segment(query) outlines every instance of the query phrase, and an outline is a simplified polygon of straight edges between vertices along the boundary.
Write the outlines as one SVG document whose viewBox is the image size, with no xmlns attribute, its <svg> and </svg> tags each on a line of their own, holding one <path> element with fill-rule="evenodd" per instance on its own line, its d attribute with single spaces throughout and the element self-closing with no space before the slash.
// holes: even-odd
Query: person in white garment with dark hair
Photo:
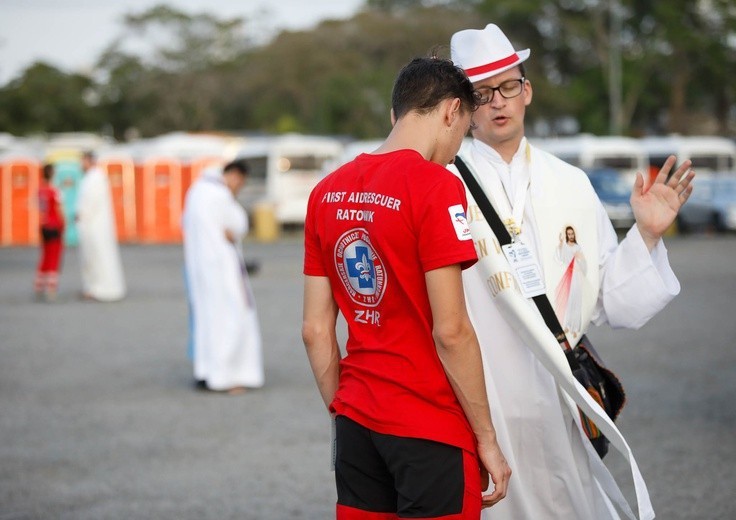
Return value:
<svg viewBox="0 0 736 520">
<path fill-rule="evenodd" d="M 459 154 L 517 243 L 531 251 L 541 291 L 554 303 L 556 289 L 569 266 L 556 259 L 561 233 L 568 226 L 574 227 L 578 251 L 587 260 L 578 291 L 568 291 L 581 313 L 579 332 L 567 335 L 567 341 L 574 346 L 590 323 L 639 329 L 679 293 L 680 286 L 670 266 L 662 237 L 692 191 L 690 161 L 686 161 L 668 178 L 676 159 L 670 157 L 651 186 L 638 174 L 630 197 L 637 222 L 620 243 L 603 207 L 584 172 L 529 144 L 524 133 L 525 108 L 532 102 L 532 87 L 522 64 L 530 55 L 528 48 L 517 52 L 500 28 L 491 23 L 482 30 L 461 30 L 451 37 L 452 60 L 466 72 L 484 102 L 474 114 L 471 129 L 474 141 Z M 578 401 L 605 415 L 573 379 L 561 348 L 510 267 L 510 263 L 472 196 L 468 193 L 468 220 L 480 262 L 462 273 L 469 312 L 480 341 L 489 401 L 500 444 L 514 473 L 506 498 L 483 515 L 493 520 L 603 520 L 624 517 L 654 518 L 649 496 L 628 445 L 612 422 L 607 426 L 612 444 L 630 460 L 638 507 L 636 516 L 581 428 Z M 633 350 L 636 345 L 619 345 Z"/>
<path fill-rule="evenodd" d="M 96 158 L 92 151 L 83 152 L 82 161 L 83 177 L 80 184 L 77 201 L 76 212 L 82 287 L 82 297 L 85 299 L 106 302 L 122 300 L 126 294 L 126 287 L 118 244 L 116 227 L 109 182 L 106 173 L 96 166 Z"/>
<path fill-rule="evenodd" d="M 248 388 L 258 388 L 264 385 L 261 337 L 255 302 L 243 256 L 243 240 L 248 230 L 247 214 L 235 197 L 245 184 L 249 166 L 245 160 L 236 160 L 225 165 L 223 169 L 208 169 L 191 187 L 186 194 L 183 217 L 184 250 L 186 283 L 191 313 L 191 345 L 195 379 L 200 388 L 232 394 L 241 394 Z"/>
</svg>

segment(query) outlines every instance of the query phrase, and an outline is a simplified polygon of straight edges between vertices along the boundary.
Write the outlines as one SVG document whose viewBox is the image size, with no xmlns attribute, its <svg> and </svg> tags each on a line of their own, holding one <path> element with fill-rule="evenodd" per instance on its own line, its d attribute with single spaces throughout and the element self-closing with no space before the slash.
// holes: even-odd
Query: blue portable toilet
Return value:
<svg viewBox="0 0 736 520">
<path fill-rule="evenodd" d="M 53 182 L 60 190 L 62 194 L 62 200 L 66 225 L 64 240 L 66 246 L 76 246 L 78 243 L 78 233 L 75 219 L 76 213 L 76 207 L 79 188 L 83 174 L 80 162 L 71 160 L 61 160 L 54 163 L 55 169 L 55 173 Z"/>
</svg>

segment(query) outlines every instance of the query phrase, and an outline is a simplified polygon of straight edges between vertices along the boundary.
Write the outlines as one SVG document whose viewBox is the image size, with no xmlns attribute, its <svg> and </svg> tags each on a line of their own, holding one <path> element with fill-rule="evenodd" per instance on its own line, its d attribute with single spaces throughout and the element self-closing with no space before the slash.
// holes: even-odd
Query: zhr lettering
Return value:
<svg viewBox="0 0 736 520">
<path fill-rule="evenodd" d="M 358 323 L 367 324 L 381 327 L 380 326 L 380 312 L 376 310 L 372 310 L 354 310 L 355 316 L 354 321 Z"/>
</svg>

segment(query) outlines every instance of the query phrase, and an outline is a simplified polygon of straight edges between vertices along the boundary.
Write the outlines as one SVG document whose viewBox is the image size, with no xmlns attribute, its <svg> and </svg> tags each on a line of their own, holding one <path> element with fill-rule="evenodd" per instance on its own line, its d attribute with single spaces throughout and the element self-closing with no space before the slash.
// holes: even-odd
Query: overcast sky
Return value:
<svg viewBox="0 0 736 520">
<path fill-rule="evenodd" d="M 123 26 L 121 19 L 125 13 L 139 12 L 158 4 L 166 4 L 191 14 L 207 12 L 221 18 L 242 17 L 249 21 L 248 27 L 257 32 L 262 39 L 280 29 L 308 29 L 324 19 L 342 19 L 351 17 L 364 4 L 364 0 L 0 0 L 0 87 L 19 74 L 33 62 L 43 60 L 67 72 L 88 70 L 105 47 L 121 34 Z"/>
</svg>

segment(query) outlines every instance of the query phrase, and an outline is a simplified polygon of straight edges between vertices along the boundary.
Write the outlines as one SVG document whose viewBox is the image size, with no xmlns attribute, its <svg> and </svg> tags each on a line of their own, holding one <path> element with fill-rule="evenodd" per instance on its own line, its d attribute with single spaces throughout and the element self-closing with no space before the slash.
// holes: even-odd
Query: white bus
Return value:
<svg viewBox="0 0 736 520">
<path fill-rule="evenodd" d="M 669 155 L 676 155 L 679 164 L 688 159 L 691 160 L 693 169 L 699 174 L 707 174 L 715 172 L 733 172 L 736 168 L 736 142 L 724 137 L 712 136 L 691 136 L 669 135 L 645 137 L 640 139 L 649 157 L 650 163 L 653 167 L 660 168 Z"/>
<path fill-rule="evenodd" d="M 323 174 L 326 175 L 330 173 L 346 163 L 351 161 L 359 155 L 363 153 L 370 153 L 374 151 L 382 145 L 384 141 L 383 139 L 370 139 L 366 140 L 355 140 L 343 145 L 340 153 L 335 159 L 324 164 Z"/>
<path fill-rule="evenodd" d="M 384 143 L 386 139 L 368 139 L 366 140 L 360 140 L 352 141 L 344 145 L 341 153 L 334 161 L 325 164 L 325 175 L 330 173 L 339 167 L 352 160 L 362 153 L 372 153 Z M 461 146 L 461 151 L 465 150 L 472 145 L 473 138 L 469 137 L 465 137 Z"/>
<path fill-rule="evenodd" d="M 322 177 L 325 163 L 335 160 L 343 150 L 339 140 L 330 137 L 293 134 L 287 134 L 282 136 L 260 137 L 245 138 L 244 143 L 235 156 L 244 159 L 249 163 L 250 169 L 248 180 L 239 198 L 249 210 L 256 204 L 264 202 L 273 205 L 277 221 L 281 224 L 304 224 L 309 194 Z"/>
<path fill-rule="evenodd" d="M 590 134 L 581 134 L 576 136 L 553 138 L 530 139 L 531 143 L 563 160 L 588 172 L 595 169 L 609 168 L 617 170 L 633 181 L 634 175 L 638 171 L 645 175 L 649 165 L 646 151 L 638 139 L 620 136 L 597 136 Z"/>
</svg>

